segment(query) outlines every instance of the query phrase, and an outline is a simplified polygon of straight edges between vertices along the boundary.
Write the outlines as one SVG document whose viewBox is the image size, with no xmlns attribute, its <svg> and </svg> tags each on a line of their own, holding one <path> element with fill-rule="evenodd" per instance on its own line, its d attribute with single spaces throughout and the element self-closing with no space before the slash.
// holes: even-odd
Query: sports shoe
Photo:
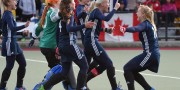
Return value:
<svg viewBox="0 0 180 90">
<path fill-rule="evenodd" d="M 117 87 L 116 90 L 124 90 L 119 87 Z"/>
<path fill-rule="evenodd" d="M 7 90 L 7 88 L 3 88 L 5 89 L 0 89 L 1 90 Z"/>
<path fill-rule="evenodd" d="M 120 80 L 116 89 L 117 90 L 124 90 L 120 87 L 122 87 L 120 84 Z"/>
<path fill-rule="evenodd" d="M 153 88 L 151 88 L 151 90 L 156 90 Z"/>
<path fill-rule="evenodd" d="M 38 84 L 32 89 L 35 90 L 45 90 L 43 85 L 42 84 Z"/>
<path fill-rule="evenodd" d="M 26 88 L 24 87 L 17 88 L 16 86 L 15 90 L 26 90 Z"/>
<path fill-rule="evenodd" d="M 45 90 L 43 85 L 42 84 L 38 90 Z"/>
<path fill-rule="evenodd" d="M 42 86 L 41 85 L 40 83 L 36 85 L 33 89 L 34 90 L 40 90 L 38 89 Z"/>
</svg>

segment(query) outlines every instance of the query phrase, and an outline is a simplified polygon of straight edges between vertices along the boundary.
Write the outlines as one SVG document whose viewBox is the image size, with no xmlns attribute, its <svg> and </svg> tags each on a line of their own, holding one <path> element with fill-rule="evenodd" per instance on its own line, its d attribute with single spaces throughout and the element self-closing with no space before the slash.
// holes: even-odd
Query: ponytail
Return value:
<svg viewBox="0 0 180 90">
<path fill-rule="evenodd" d="M 52 6 L 57 3 L 58 3 L 59 0 L 45 0 L 45 3 L 46 5 L 43 11 L 40 23 L 40 27 L 43 28 L 46 16 L 47 12 L 51 6 Z"/>
<path fill-rule="evenodd" d="M 153 26 L 155 31 L 157 31 L 157 30 L 154 20 L 154 13 L 152 9 L 145 5 L 140 5 L 140 8 L 144 10 L 141 11 L 145 14 L 145 19 L 149 21 L 152 25 Z"/>
<path fill-rule="evenodd" d="M 150 21 L 153 26 L 155 31 L 157 31 L 157 30 L 154 20 L 154 13 L 152 9 L 150 12 L 151 18 L 150 16 Z"/>
<path fill-rule="evenodd" d="M 46 5 L 43 11 L 40 23 L 40 27 L 43 28 L 43 27 L 45 20 L 47 12 L 50 7 L 48 4 L 47 7 Z"/>
<path fill-rule="evenodd" d="M 90 8 L 88 12 L 89 13 L 91 13 L 96 7 L 96 3 L 97 2 L 93 1 L 90 6 Z"/>
<path fill-rule="evenodd" d="M 1 10 L 1 17 L 0 18 L 2 18 L 3 14 L 6 9 L 7 4 L 8 0 L 1 0 L 0 3 L 1 8 L 0 6 Z"/>
</svg>

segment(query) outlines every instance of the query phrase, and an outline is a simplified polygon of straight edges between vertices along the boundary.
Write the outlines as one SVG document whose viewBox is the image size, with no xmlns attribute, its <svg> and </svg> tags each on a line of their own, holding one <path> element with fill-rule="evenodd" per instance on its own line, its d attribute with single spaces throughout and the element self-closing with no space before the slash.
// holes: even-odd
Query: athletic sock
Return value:
<svg viewBox="0 0 180 90">
<path fill-rule="evenodd" d="M 115 68 L 113 67 L 111 67 L 107 69 L 107 75 L 110 82 L 111 86 L 113 90 L 116 90 L 117 86 L 115 74 Z"/>
</svg>

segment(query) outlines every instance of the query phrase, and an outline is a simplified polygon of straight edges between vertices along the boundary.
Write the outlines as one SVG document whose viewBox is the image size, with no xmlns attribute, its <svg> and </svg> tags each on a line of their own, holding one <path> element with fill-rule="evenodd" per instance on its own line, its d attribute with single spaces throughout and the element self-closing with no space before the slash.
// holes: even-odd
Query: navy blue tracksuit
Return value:
<svg viewBox="0 0 180 90">
<path fill-rule="evenodd" d="M 137 26 L 133 27 L 130 27 L 126 29 L 126 32 L 139 32 L 139 38 L 142 43 L 143 49 L 143 53 L 142 53 L 139 55 L 130 60 L 124 67 L 124 74 L 125 78 L 128 83 L 128 86 L 129 90 L 134 90 L 134 80 L 135 80 L 140 84 L 142 85 L 145 90 L 150 90 L 151 88 L 147 83 L 141 74 L 138 73 L 147 69 L 148 69 L 153 72 L 158 72 L 158 70 L 160 59 L 160 55 L 158 41 L 157 34 L 152 25 L 148 20 L 145 20 L 145 21 L 141 23 Z"/>
<path fill-rule="evenodd" d="M 80 68 L 80 70 L 78 74 L 77 83 L 77 90 L 79 90 L 85 86 L 86 77 L 87 69 L 88 71 L 88 66 L 86 58 L 83 52 L 80 48 L 76 43 L 77 35 L 76 36 L 76 31 L 80 30 L 84 28 L 85 28 L 85 24 L 77 26 L 76 25 L 74 22 L 74 18 L 73 15 L 70 19 L 70 22 L 68 23 L 65 21 L 61 20 L 59 21 L 58 32 L 60 34 L 56 34 L 59 36 L 58 41 L 59 42 L 58 44 L 59 52 L 61 56 L 61 60 L 63 69 L 62 72 L 59 73 L 55 75 L 48 81 L 44 84 L 44 88 L 47 89 L 48 89 L 52 86 L 63 80 L 67 77 L 67 73 L 69 72 L 72 62 L 72 61 L 77 64 Z"/>
<path fill-rule="evenodd" d="M 109 15 L 105 17 L 102 12 L 98 9 L 95 9 L 95 11 L 94 9 L 90 15 L 89 20 L 91 20 L 95 22 L 95 26 L 91 29 L 87 29 L 85 32 L 85 36 L 84 41 L 85 50 L 86 50 L 88 54 L 87 59 L 87 61 L 89 57 L 93 57 L 99 60 L 96 61 L 101 65 L 105 66 L 107 68 L 112 66 L 112 62 L 111 60 L 101 45 L 99 44 L 98 37 L 100 33 L 100 30 L 102 30 L 102 20 L 108 21 L 113 15 L 115 11 L 114 9 L 113 11 L 109 13 Z"/>
<path fill-rule="evenodd" d="M 143 53 L 133 58 L 132 60 L 137 63 L 137 68 L 138 66 L 141 67 L 143 69 L 148 69 L 152 71 L 157 73 L 158 71 L 159 64 L 160 60 L 160 54 L 159 49 L 158 40 L 156 32 L 155 32 L 153 27 L 150 22 L 146 20 L 147 21 L 142 22 L 142 23 L 135 27 L 130 27 L 126 29 L 126 32 L 139 32 L 139 38 L 142 43 L 143 49 L 144 50 Z"/>
<path fill-rule="evenodd" d="M 101 45 L 99 44 L 98 39 L 100 33 L 102 29 L 102 20 L 108 21 L 113 15 L 115 11 L 114 9 L 113 11 L 109 13 L 109 15 L 105 17 L 98 8 L 94 10 L 93 10 L 90 15 L 89 17 L 89 21 L 91 20 L 95 22 L 95 26 L 91 29 L 87 29 L 85 32 L 85 36 L 84 41 L 85 50 L 89 53 L 87 57 L 88 58 L 90 57 L 88 56 L 92 57 L 96 58 L 95 57 L 100 59 L 101 57 L 101 60 L 96 61 L 100 63 L 98 64 L 101 64 L 106 67 L 108 67 L 112 65 L 112 61 L 110 59 Z M 103 57 L 100 56 L 103 55 Z M 107 64 L 102 64 L 105 63 Z"/>
<path fill-rule="evenodd" d="M 116 79 L 114 77 L 115 73 L 115 69 L 113 65 L 112 61 L 109 57 L 104 49 L 99 43 L 98 38 L 100 33 L 103 29 L 102 28 L 102 20 L 107 21 L 109 21 L 112 17 L 114 14 L 116 10 L 114 8 L 107 16 L 103 16 L 105 15 L 97 8 L 95 9 L 91 12 L 89 17 L 89 21 L 91 21 L 95 22 L 95 24 L 93 28 L 92 29 L 88 29 L 85 31 L 84 44 L 85 50 L 87 53 L 86 57 L 88 62 L 91 62 L 91 57 L 93 57 L 99 65 L 107 69 L 107 74 L 113 90 L 116 90 L 117 86 Z"/>
<path fill-rule="evenodd" d="M 2 48 L 1 52 L 2 56 L 5 56 L 6 58 L 6 63 L 7 63 L 5 68 L 2 74 L 1 80 L 0 89 L 2 89 L 6 87 L 6 84 L 10 76 L 12 68 L 14 67 L 15 60 L 17 61 L 19 65 L 17 77 L 17 83 L 16 87 L 22 87 L 23 83 L 23 79 L 25 75 L 25 71 L 26 63 L 23 52 L 22 51 L 20 47 L 17 42 L 17 38 L 16 35 L 17 31 L 22 29 L 25 28 L 25 25 L 19 26 L 17 28 L 13 15 L 11 11 L 6 10 L 3 15 L 2 18 L 2 24 L 3 22 L 2 29 L 2 37 L 3 35 L 2 44 Z"/>
<path fill-rule="evenodd" d="M 85 5 L 78 4 L 77 8 L 76 6 L 76 10 L 77 24 L 79 25 L 83 25 L 84 24 L 87 17 L 89 17 L 89 14 L 86 12 L 84 10 Z M 98 62 L 97 64 L 96 60 L 93 60 L 93 62 L 88 62 L 89 65 L 88 74 L 92 73 L 91 72 L 91 70 L 95 68 L 97 71 L 97 73 L 98 75 L 102 73 L 105 69 L 104 67 L 100 66 L 98 66 Z M 84 46 L 84 40 L 85 32 L 86 28 L 82 28 L 84 29 L 80 30 L 82 43 Z M 84 51 L 86 57 L 87 55 L 87 54 L 85 50 Z M 90 81 L 88 80 L 92 78 L 87 78 L 87 82 Z M 96 75 L 93 75 L 94 78 Z"/>
</svg>

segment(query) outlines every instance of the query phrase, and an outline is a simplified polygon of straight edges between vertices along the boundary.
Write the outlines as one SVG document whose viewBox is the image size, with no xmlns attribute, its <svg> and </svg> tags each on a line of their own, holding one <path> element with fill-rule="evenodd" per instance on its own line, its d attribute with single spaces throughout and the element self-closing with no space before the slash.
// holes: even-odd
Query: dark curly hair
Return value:
<svg viewBox="0 0 180 90">
<path fill-rule="evenodd" d="M 71 4 L 73 0 L 62 0 L 60 4 L 60 7 L 61 15 L 64 21 L 65 20 L 66 21 L 70 19 L 70 18 L 73 14 L 73 9 L 74 8 L 70 7 L 70 2 Z"/>
</svg>

